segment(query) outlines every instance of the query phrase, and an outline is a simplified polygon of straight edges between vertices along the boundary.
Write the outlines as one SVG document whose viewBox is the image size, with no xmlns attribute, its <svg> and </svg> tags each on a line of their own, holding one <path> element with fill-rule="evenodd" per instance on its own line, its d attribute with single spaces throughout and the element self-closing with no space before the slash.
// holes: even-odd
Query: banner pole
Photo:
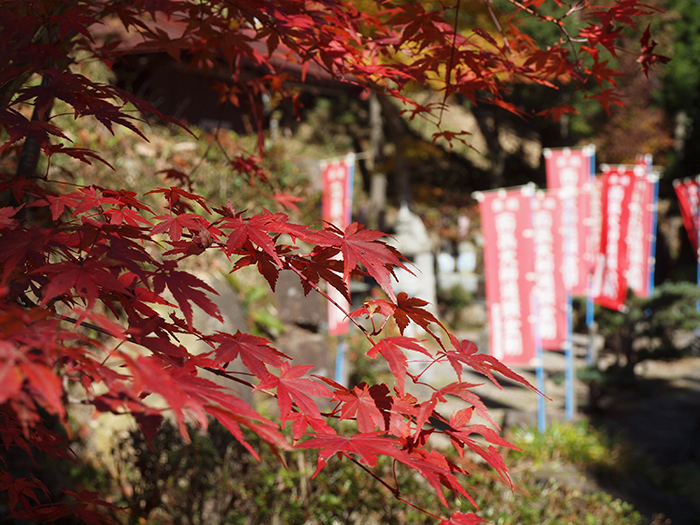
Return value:
<svg viewBox="0 0 700 525">
<path fill-rule="evenodd" d="M 595 146 L 591 145 L 591 153 L 589 162 L 590 170 L 589 179 L 590 189 L 589 210 L 588 245 L 590 248 L 589 270 L 587 284 L 586 313 L 586 324 L 588 333 L 586 351 L 586 365 L 590 367 L 594 366 L 597 359 L 594 355 L 594 344 L 595 328 L 593 288 L 594 283 L 594 279 L 593 275 L 596 255 L 593 251 L 593 208 L 594 204 L 593 200 L 595 184 Z"/>
<path fill-rule="evenodd" d="M 572 339 L 573 329 L 573 314 L 572 295 L 570 291 L 567 294 L 567 338 L 565 350 L 565 402 L 566 420 L 573 420 L 575 412 L 574 381 L 573 337 Z"/>
<path fill-rule="evenodd" d="M 659 174 L 653 171 L 652 158 L 652 154 L 646 154 L 644 158 L 648 169 L 647 174 L 651 181 L 652 185 L 652 200 L 650 212 L 651 213 L 650 228 L 650 246 L 648 264 L 649 268 L 648 279 L 649 279 L 647 288 L 649 297 L 653 296 L 655 277 L 655 258 L 657 238 L 658 208 Z"/>
<path fill-rule="evenodd" d="M 538 344 L 536 348 L 536 357 L 537 361 L 536 372 L 536 378 L 537 388 L 541 395 L 537 395 L 537 411 L 538 431 L 543 434 L 546 430 L 546 411 L 544 394 L 545 390 L 544 378 L 543 351 L 541 344 Z"/>
<path fill-rule="evenodd" d="M 590 367 L 594 366 L 596 360 L 593 349 L 594 345 L 595 326 L 594 325 L 594 303 L 592 291 L 593 287 L 593 275 L 588 275 L 588 291 L 586 305 L 586 323 L 588 332 L 586 354 L 586 365 Z"/>
<path fill-rule="evenodd" d="M 541 327 L 541 312 L 540 297 L 536 287 L 531 296 L 532 309 L 534 313 L 534 331 L 536 371 L 536 384 L 537 390 L 541 393 L 537 397 L 537 419 L 538 431 L 543 434 L 546 430 L 546 411 L 544 395 L 545 390 L 544 375 L 543 350 Z M 530 222 L 533 227 L 532 236 L 533 241 L 535 240 L 533 208 L 532 204 L 535 198 L 534 184 L 530 183 L 521 190 L 524 194 L 529 194 L 530 198 Z M 533 275 L 536 283 L 538 279 Z"/>
<path fill-rule="evenodd" d="M 345 345 L 345 336 L 339 336 L 338 339 L 336 354 L 335 371 L 335 381 L 343 386 L 345 384 L 344 379 Z"/>
</svg>

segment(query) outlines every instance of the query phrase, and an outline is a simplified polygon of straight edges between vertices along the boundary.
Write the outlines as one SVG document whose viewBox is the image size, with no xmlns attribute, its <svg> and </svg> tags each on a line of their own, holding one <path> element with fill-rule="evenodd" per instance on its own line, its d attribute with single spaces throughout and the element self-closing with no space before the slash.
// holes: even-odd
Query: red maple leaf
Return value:
<svg viewBox="0 0 700 525">
<path fill-rule="evenodd" d="M 620 92 L 612 88 L 596 93 L 591 94 L 584 97 L 590 99 L 596 99 L 598 102 L 609 115 L 610 109 L 611 104 L 615 104 L 619 105 L 623 107 L 625 106 L 624 102 L 619 98 Z"/>
<path fill-rule="evenodd" d="M 574 114 L 578 114 L 578 111 L 574 108 L 565 104 L 543 110 L 537 113 L 537 115 L 547 118 L 551 116 L 554 122 L 558 122 L 561 117 L 565 114 L 569 113 Z"/>
<path fill-rule="evenodd" d="M 255 450 L 246 440 L 243 432 L 240 426 L 241 424 L 249 428 L 256 434 L 266 440 L 267 442 L 285 450 L 290 448 L 288 444 L 276 428 L 271 422 L 258 422 L 259 416 L 250 406 L 249 411 L 254 413 L 255 418 L 245 417 L 242 415 L 239 407 L 235 410 L 231 410 L 213 405 L 206 405 L 205 409 L 207 413 L 218 420 L 223 426 L 229 430 L 239 443 L 245 447 L 256 459 L 260 460 L 259 456 Z"/>
<path fill-rule="evenodd" d="M 102 191 L 103 195 L 117 199 L 121 205 L 132 209 L 138 209 L 151 212 L 152 214 L 151 208 L 139 200 L 135 198 L 137 192 L 129 191 L 124 189 L 118 190 L 103 188 Z"/>
<path fill-rule="evenodd" d="M 376 313 L 386 317 L 393 316 L 402 335 L 410 322 L 413 321 L 436 339 L 438 338 L 429 328 L 429 323 L 435 323 L 444 329 L 444 327 L 433 314 L 424 308 L 422 308 L 430 303 L 418 298 L 410 297 L 404 292 L 400 292 L 393 302 L 382 299 L 377 299 L 366 301 L 364 305 L 350 313 L 350 317 L 357 317 L 365 314 L 369 319 Z M 374 328 L 373 335 L 375 335 L 382 331 L 387 321 L 385 320 L 379 329 Z"/>
<path fill-rule="evenodd" d="M 231 272 L 234 272 L 248 265 L 257 265 L 258 270 L 268 283 L 272 291 L 275 291 L 276 284 L 280 271 L 279 267 L 275 265 L 275 261 L 266 252 L 257 250 L 250 242 L 246 242 L 238 252 L 242 255 L 236 262 Z"/>
<path fill-rule="evenodd" d="M 63 416 L 65 412 L 62 396 L 63 396 L 63 387 L 60 376 L 56 375 L 52 368 L 42 363 L 34 361 L 28 358 L 24 358 L 19 361 L 20 368 L 23 374 L 26 378 L 33 395 L 32 397 L 43 401 L 41 405 L 52 413 Z"/>
<path fill-rule="evenodd" d="M 372 467 L 376 465 L 378 456 L 383 455 L 398 459 L 405 459 L 408 455 L 396 446 L 400 443 L 394 438 L 382 437 L 379 432 L 357 434 L 350 436 L 344 436 L 336 434 L 320 434 L 296 445 L 296 449 L 319 449 L 317 469 L 313 476 L 314 477 L 324 468 L 329 458 L 335 454 L 355 455 L 368 466 Z"/>
<path fill-rule="evenodd" d="M 331 248 L 317 248 L 307 257 L 293 257 L 288 258 L 290 266 L 300 271 L 306 279 L 302 279 L 301 283 L 305 294 L 307 294 L 313 289 L 313 285 L 318 285 L 321 279 L 325 281 L 331 286 L 339 291 L 345 297 L 349 300 L 349 292 L 348 287 L 342 276 L 343 268 L 343 262 L 333 257 L 339 252 Z"/>
<path fill-rule="evenodd" d="M 73 193 L 68 196 L 75 204 L 74 216 L 96 208 L 100 208 L 106 204 L 119 204 L 119 201 L 111 197 L 102 195 L 102 192 L 93 187 L 86 188 L 83 188 L 78 191 Z"/>
<path fill-rule="evenodd" d="M 431 322 L 443 326 L 435 317 L 435 316 L 423 307 L 429 304 L 428 302 L 418 298 L 410 297 L 404 292 L 400 292 L 396 299 L 396 305 L 393 314 L 402 335 L 410 320 L 414 322 L 424 329 L 428 333 L 432 334 L 428 326 Z"/>
<path fill-rule="evenodd" d="M 151 222 L 143 217 L 140 213 L 124 206 L 120 206 L 119 208 L 112 208 L 108 209 L 104 212 L 110 219 L 110 224 L 115 225 L 120 225 L 124 223 L 135 227 L 141 224 L 148 226 L 152 226 Z"/>
<path fill-rule="evenodd" d="M 20 503 L 24 507 L 32 507 L 27 503 L 31 500 L 38 504 L 39 500 L 35 490 L 40 490 L 46 498 L 50 495 L 46 486 L 39 480 L 35 478 L 14 478 L 10 472 L 5 470 L 0 470 L 0 490 L 7 494 L 11 510 L 16 508 Z"/>
<path fill-rule="evenodd" d="M 281 364 L 279 377 L 270 375 L 261 381 L 256 390 L 276 388 L 278 403 L 280 409 L 282 425 L 284 425 L 294 405 L 309 418 L 323 420 L 318 407 L 310 396 L 332 397 L 332 393 L 326 386 L 319 382 L 302 376 L 314 366 L 308 365 L 290 366 L 286 361 Z"/>
<path fill-rule="evenodd" d="M 386 360 L 396 380 L 399 393 L 403 396 L 407 367 L 407 359 L 402 349 L 410 350 L 421 353 L 431 358 L 431 353 L 422 346 L 417 340 L 406 337 L 388 337 L 381 340 L 368 351 L 367 356 L 375 359 L 378 352 Z"/>
<path fill-rule="evenodd" d="M 446 402 L 445 394 L 449 394 L 458 397 L 471 404 L 479 416 L 485 419 L 496 428 L 500 429 L 489 413 L 486 406 L 478 395 L 470 389 L 481 385 L 465 383 L 460 381 L 452 383 L 443 387 L 432 394 L 441 402 Z"/>
<path fill-rule="evenodd" d="M 488 523 L 487 521 L 472 513 L 455 513 L 448 519 L 444 519 L 440 521 L 439 525 L 478 525 L 484 523 Z"/>
<path fill-rule="evenodd" d="M 454 473 L 467 474 L 464 470 L 449 460 L 444 456 L 435 450 L 428 452 L 421 449 L 416 449 L 410 453 L 396 459 L 410 468 L 419 472 L 429 483 L 435 490 L 437 495 L 441 502 L 445 507 L 449 507 L 446 499 L 443 493 L 443 487 L 447 488 L 456 495 L 461 495 L 467 498 L 478 510 L 478 506 L 476 503 L 456 477 Z"/>
<path fill-rule="evenodd" d="M 299 212 L 299 207 L 295 204 L 304 200 L 302 197 L 295 196 L 283 193 L 276 193 L 272 196 L 279 204 L 286 208 Z"/>
<path fill-rule="evenodd" d="M 149 394 L 159 394 L 164 396 L 169 406 L 175 414 L 183 438 L 188 439 L 188 434 L 183 419 L 183 411 L 187 404 L 187 398 L 175 382 L 167 370 L 163 368 L 159 358 L 152 356 L 147 357 L 143 356 L 133 359 L 122 354 L 122 358 L 133 376 L 133 386 L 132 391 L 144 397 Z"/>
<path fill-rule="evenodd" d="M 276 368 L 281 368 L 283 363 L 291 358 L 271 346 L 270 342 L 266 339 L 237 331 L 235 335 L 228 334 L 219 332 L 209 339 L 218 345 L 215 364 L 226 363 L 235 359 L 240 356 L 243 363 L 256 377 L 263 379 L 270 375 L 267 366 L 272 366 Z"/>
<path fill-rule="evenodd" d="M 201 196 L 173 186 L 169 188 L 157 188 L 146 193 L 146 195 L 154 193 L 162 193 L 168 202 L 171 209 L 180 206 L 182 197 L 196 202 L 209 213 L 210 211 L 207 205 L 208 200 Z"/>
<path fill-rule="evenodd" d="M 384 431 L 385 427 L 385 417 L 377 406 L 375 399 L 369 387 L 366 383 L 362 383 L 351 390 L 336 390 L 333 395 L 333 399 L 341 402 L 341 414 L 340 419 L 348 419 L 355 418 L 361 433 L 367 433 L 374 432 L 377 426 Z"/>
<path fill-rule="evenodd" d="M 153 221 L 161 221 L 154 226 L 151 232 L 153 235 L 164 232 L 167 232 L 172 241 L 179 241 L 182 235 L 183 229 L 198 230 L 201 224 L 202 220 L 201 216 L 195 214 L 185 213 L 180 214 L 160 215 L 153 217 Z"/>
<path fill-rule="evenodd" d="M 361 264 L 369 275 L 373 277 L 388 296 L 395 302 L 396 297 L 391 284 L 391 276 L 395 277 L 393 268 L 398 267 L 412 273 L 403 263 L 404 258 L 396 249 L 379 240 L 384 235 L 380 232 L 365 229 L 364 226 L 355 222 L 349 225 L 344 232 L 329 224 L 328 229 L 324 231 L 325 235 L 318 238 L 316 243 L 322 246 L 331 246 L 340 247 L 343 258 L 344 269 L 343 278 L 346 282 L 351 273 Z"/>
<path fill-rule="evenodd" d="M 189 329 L 192 330 L 193 312 L 190 301 L 197 305 L 208 314 L 223 323 L 223 319 L 216 304 L 204 293 L 205 291 L 217 295 L 217 292 L 210 286 L 200 279 L 190 273 L 179 271 L 172 269 L 173 265 L 169 260 L 164 266 L 164 271 L 155 274 L 153 280 L 154 290 L 156 294 L 162 293 L 166 286 L 169 289 L 184 315 Z"/>
<path fill-rule="evenodd" d="M 497 372 L 509 379 L 520 383 L 538 393 L 536 388 L 532 385 L 524 378 L 507 367 L 494 357 L 483 353 L 478 353 L 478 348 L 473 342 L 466 340 L 460 341 L 450 333 L 450 340 L 456 351 L 445 351 L 444 354 L 447 358 L 459 377 L 461 377 L 462 369 L 463 365 L 467 365 L 475 371 L 488 377 L 497 387 L 502 388 L 493 375 L 493 372 Z"/>
<path fill-rule="evenodd" d="M 293 421 L 292 430 L 293 439 L 295 443 L 305 435 L 309 426 L 318 434 L 331 434 L 335 432 L 332 427 L 328 426 L 324 420 L 309 416 L 301 412 L 289 412 L 288 420 Z"/>
<path fill-rule="evenodd" d="M 463 451 L 465 446 L 483 458 L 490 466 L 496 470 L 504 481 L 512 488 L 512 482 L 503 459 L 496 448 L 492 446 L 485 447 L 479 442 L 472 438 L 470 434 L 480 434 L 490 443 L 503 447 L 518 449 L 502 438 L 492 429 L 483 425 L 466 425 L 459 429 L 449 430 L 446 432 L 450 437 L 460 456 L 463 457 Z"/>
<path fill-rule="evenodd" d="M 249 242 L 257 246 L 275 262 L 278 266 L 282 266 L 283 264 L 277 252 L 274 241 L 269 232 L 276 229 L 273 221 L 270 216 L 261 214 L 247 219 L 243 219 L 238 216 L 230 218 L 225 218 L 222 225 L 222 229 L 232 229 L 227 242 L 227 248 L 230 253 L 239 253 L 246 243 Z"/>
<path fill-rule="evenodd" d="M 24 207 L 24 203 L 20 206 L 16 207 L 4 207 L 0 208 L 0 228 L 5 228 L 12 229 L 16 227 L 19 223 L 17 220 L 12 218 L 14 215 Z"/>
<path fill-rule="evenodd" d="M 40 267 L 33 273 L 51 275 L 50 283 L 43 290 L 44 294 L 41 305 L 45 305 L 54 298 L 65 295 L 74 290 L 76 295 L 85 299 L 87 309 L 92 308 L 95 302 L 100 296 L 100 290 L 105 290 L 123 293 L 128 293 L 116 276 L 115 263 L 102 258 L 88 257 L 84 262 L 73 262 L 67 261 Z"/>
<path fill-rule="evenodd" d="M 641 64 L 642 70 L 648 78 L 649 69 L 654 63 L 658 62 L 662 64 L 667 64 L 670 60 L 670 58 L 664 56 L 658 55 L 653 52 L 655 47 L 657 46 L 657 42 L 651 39 L 650 32 L 650 25 L 648 25 L 640 40 L 641 48 L 641 53 L 637 61 Z"/>
</svg>

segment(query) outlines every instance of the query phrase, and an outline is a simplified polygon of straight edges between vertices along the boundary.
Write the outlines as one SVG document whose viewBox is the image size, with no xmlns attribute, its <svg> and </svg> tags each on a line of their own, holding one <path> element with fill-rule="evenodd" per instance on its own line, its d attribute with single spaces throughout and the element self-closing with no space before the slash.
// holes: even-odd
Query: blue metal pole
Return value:
<svg viewBox="0 0 700 525">
<path fill-rule="evenodd" d="M 571 291 L 567 293 L 567 338 L 565 352 L 565 403 L 566 419 L 571 421 L 574 417 L 575 410 L 574 387 L 574 368 L 573 357 L 572 322 L 573 318 L 572 313 L 572 298 Z"/>
<path fill-rule="evenodd" d="M 546 430 L 546 414 L 544 392 L 545 388 L 544 381 L 544 377 L 543 354 L 542 345 L 538 344 L 536 348 L 536 357 L 537 361 L 536 372 L 536 378 L 537 388 L 541 395 L 538 395 L 537 408 L 537 413 L 538 429 L 540 433 L 544 433 Z"/>
<path fill-rule="evenodd" d="M 588 332 L 588 336 L 586 350 L 586 366 L 594 366 L 593 347 L 594 305 L 593 294 L 593 286 L 594 282 L 593 273 L 595 269 L 595 261 L 596 255 L 591 250 L 590 255 L 593 259 L 590 263 L 587 287 L 586 314 L 586 324 Z M 589 176 L 590 192 L 591 197 L 589 201 L 590 206 L 589 215 L 591 220 L 588 231 L 589 239 L 589 245 L 593 246 L 593 226 L 592 222 L 593 216 L 593 199 L 595 184 L 595 146 L 588 146 L 592 149 L 590 159 L 590 172 Z"/>
<path fill-rule="evenodd" d="M 650 297 L 653 293 L 655 280 L 655 258 L 657 238 L 656 236 L 658 217 L 658 199 L 659 183 L 658 176 L 655 175 L 655 179 L 653 182 L 653 191 L 652 214 L 650 238 L 651 238 L 651 245 L 649 257 L 649 279 L 648 288 Z"/>
<path fill-rule="evenodd" d="M 536 387 L 540 394 L 537 397 L 537 419 L 538 431 L 543 434 L 546 430 L 546 411 L 544 393 L 545 389 L 544 378 L 543 350 L 542 346 L 540 309 L 538 291 L 535 288 L 531 296 L 531 305 L 535 320 L 533 333 L 536 353 L 535 358 L 536 364 L 535 368 L 536 372 Z M 530 197 L 531 228 L 532 226 L 532 202 L 535 196 L 533 191 Z M 531 186 L 528 186 L 529 191 L 535 189 Z M 532 237 L 534 249 L 534 231 Z"/>
<path fill-rule="evenodd" d="M 344 384 L 344 365 L 345 357 L 344 359 L 345 349 L 344 350 L 345 342 L 345 338 L 342 336 L 338 338 L 338 343 L 336 352 L 335 373 L 335 381 L 340 384 Z"/>
<path fill-rule="evenodd" d="M 657 236 L 656 236 L 658 217 L 658 201 L 659 179 L 658 174 L 653 172 L 652 159 L 652 155 L 646 154 L 645 159 L 648 171 L 647 173 L 652 181 L 652 194 L 650 230 L 650 243 L 648 283 L 648 292 L 649 296 L 653 295 L 654 290 L 655 272 L 655 259 Z"/>
<path fill-rule="evenodd" d="M 593 350 L 593 335 L 594 313 L 594 304 L 592 291 L 593 287 L 593 275 L 588 275 L 588 290 L 586 306 L 586 323 L 588 330 L 588 336 L 586 352 L 586 365 L 590 367 L 594 365 Z"/>
</svg>

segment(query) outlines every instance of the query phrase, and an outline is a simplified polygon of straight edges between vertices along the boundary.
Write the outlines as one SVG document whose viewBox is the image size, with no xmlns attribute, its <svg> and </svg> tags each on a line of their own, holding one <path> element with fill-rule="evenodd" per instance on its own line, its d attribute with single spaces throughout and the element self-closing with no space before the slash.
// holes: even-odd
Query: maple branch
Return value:
<svg viewBox="0 0 700 525">
<path fill-rule="evenodd" d="M 202 369 L 207 371 L 213 374 L 218 376 L 223 377 L 232 381 L 237 382 L 252 389 L 255 388 L 255 385 L 236 376 L 232 375 L 228 372 L 217 368 L 205 366 L 201 366 Z M 259 390 L 270 395 L 276 398 L 276 395 L 268 390 L 263 389 Z"/>
<path fill-rule="evenodd" d="M 446 74 L 445 94 L 443 99 L 438 120 L 438 125 L 441 125 L 444 109 L 448 99 L 449 87 L 451 83 L 451 74 L 453 67 L 454 57 L 456 49 L 457 31 L 459 13 L 461 2 L 461 0 L 457 0 L 455 7 L 455 18 L 453 36 L 453 41 L 452 41 L 450 57 L 448 67 Z"/>
<path fill-rule="evenodd" d="M 81 321 L 78 325 L 78 319 L 73 318 L 65 315 L 56 313 L 55 315 L 61 320 L 74 324 L 76 327 L 81 326 L 91 329 L 102 334 L 110 337 L 114 337 L 114 334 L 94 324 L 87 322 Z M 138 344 L 130 336 L 126 338 L 126 341 Z"/>
<path fill-rule="evenodd" d="M 497 18 L 495 13 L 492 8 L 491 4 L 492 0 L 484 0 L 484 4 L 486 7 L 497 29 L 503 38 L 505 47 L 512 53 L 512 49 L 510 43 Z"/>
<path fill-rule="evenodd" d="M 579 63 L 578 54 L 573 42 L 579 43 L 583 43 L 588 40 L 584 38 L 574 38 L 571 36 L 562 20 L 566 18 L 574 13 L 583 9 L 583 7 L 580 3 L 576 6 L 571 6 L 567 12 L 559 18 L 555 18 L 551 16 L 540 13 L 516 0 L 506 0 L 511 4 L 543 21 L 553 23 L 557 25 L 566 38 L 565 39 L 570 45 L 575 59 L 575 63 Z"/>
<path fill-rule="evenodd" d="M 393 487 L 371 470 L 359 461 L 346 453 L 343 452 L 342 454 L 365 471 L 368 474 L 391 492 L 394 497 L 399 501 L 410 506 L 423 513 L 436 519 L 441 519 L 440 517 L 405 499 L 401 496 L 395 468 L 397 462 L 393 459 L 393 468 L 392 466 L 394 480 L 396 481 L 397 486 Z"/>
<path fill-rule="evenodd" d="M 420 381 L 421 376 L 432 366 L 437 363 L 444 362 L 444 360 L 442 361 L 438 358 L 434 358 L 420 373 L 416 375 L 408 374 L 412 380 L 415 385 L 419 385 L 426 386 L 434 390 L 437 390 L 433 386 L 426 383 Z M 423 360 L 418 362 L 424 362 Z"/>
<path fill-rule="evenodd" d="M 355 458 L 344 452 L 342 454 L 350 460 L 361 468 L 373 478 L 390 491 L 394 496 L 396 498 L 400 500 L 401 499 L 400 492 L 398 485 L 394 488 L 365 465 Z M 396 479 L 395 473 L 394 478 Z M 395 464 L 395 460 L 393 463 Z"/>
<path fill-rule="evenodd" d="M 392 463 L 392 474 L 394 478 L 394 482 L 395 482 L 397 487 L 399 487 L 398 476 L 396 467 L 398 462 L 394 461 Z"/>
</svg>

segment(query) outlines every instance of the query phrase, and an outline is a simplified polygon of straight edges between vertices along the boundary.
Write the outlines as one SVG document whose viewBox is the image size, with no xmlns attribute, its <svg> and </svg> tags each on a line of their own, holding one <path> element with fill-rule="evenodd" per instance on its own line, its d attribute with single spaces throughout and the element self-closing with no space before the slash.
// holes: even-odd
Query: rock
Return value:
<svg viewBox="0 0 700 525">
<path fill-rule="evenodd" d="M 301 326 L 310 327 L 316 330 L 327 321 L 327 308 L 320 295 L 314 291 L 305 296 L 299 278 L 294 272 L 287 270 L 281 272 L 276 286 L 275 296 L 277 301 L 279 319 L 285 323 L 292 323 Z"/>
</svg>

